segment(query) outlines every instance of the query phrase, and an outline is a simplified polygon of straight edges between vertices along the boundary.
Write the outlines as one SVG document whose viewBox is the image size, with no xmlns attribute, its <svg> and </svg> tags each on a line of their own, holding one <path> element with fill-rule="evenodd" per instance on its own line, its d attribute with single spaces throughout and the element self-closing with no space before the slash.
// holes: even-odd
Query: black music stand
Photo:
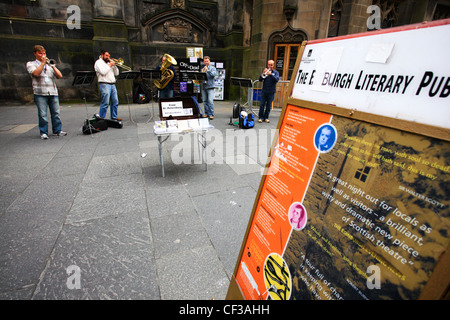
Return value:
<svg viewBox="0 0 450 320">
<path fill-rule="evenodd" d="M 91 85 L 96 76 L 96 72 L 94 71 L 77 71 L 73 81 L 72 86 L 87 86 Z"/>
<path fill-rule="evenodd" d="M 160 79 L 161 75 L 161 71 L 160 70 L 148 69 L 141 69 L 141 71 L 140 71 L 142 79 L 148 79 L 152 80 L 155 79 Z"/>
<path fill-rule="evenodd" d="M 94 71 L 77 71 L 72 83 L 72 86 L 81 88 L 83 93 L 83 98 L 86 110 L 86 115 L 88 120 L 89 119 L 88 108 L 87 110 L 86 93 L 86 88 L 91 85 L 94 80 L 96 76 L 96 72 Z"/>
<path fill-rule="evenodd" d="M 199 81 L 206 81 L 207 79 L 206 73 L 204 72 L 182 72 L 186 77 L 188 80 Z M 205 111 L 200 109 L 200 105 L 199 108 L 202 114 L 206 114 L 203 112 Z"/>
<path fill-rule="evenodd" d="M 253 84 L 251 79 L 244 78 L 230 77 L 232 84 L 237 86 L 244 87 L 253 87 Z"/>
<path fill-rule="evenodd" d="M 140 72 L 136 71 L 124 71 L 119 74 L 116 79 L 119 80 L 129 80 L 127 79 L 133 80 L 137 78 L 140 74 Z"/>
<path fill-rule="evenodd" d="M 206 73 L 204 72 L 181 72 L 186 75 L 186 77 L 190 80 L 205 81 L 207 80 Z"/>
<path fill-rule="evenodd" d="M 119 80 L 134 80 L 139 77 L 140 73 L 141 72 L 133 71 L 124 71 L 119 74 L 116 79 Z M 126 94 L 128 107 L 130 120 L 134 123 L 131 113 L 129 101 L 129 95 L 128 93 Z"/>
<path fill-rule="evenodd" d="M 151 117 L 147 120 L 147 123 L 154 118 L 155 114 L 154 108 L 153 89 L 153 80 L 156 80 L 161 78 L 161 72 L 160 70 L 150 69 L 141 69 L 141 78 L 144 80 L 149 80 L 150 82 L 150 97 L 152 104 L 152 113 Z"/>
<path fill-rule="evenodd" d="M 247 102 L 242 106 L 244 109 L 246 104 L 247 106 L 247 112 L 251 112 L 256 116 L 257 116 L 257 112 L 253 111 L 253 91 L 254 83 L 257 81 L 252 81 L 252 79 L 244 78 L 230 77 L 232 85 L 239 86 L 241 91 L 242 88 L 248 88 L 248 93 Z M 240 103 L 241 101 L 241 94 L 240 92 Z"/>
</svg>

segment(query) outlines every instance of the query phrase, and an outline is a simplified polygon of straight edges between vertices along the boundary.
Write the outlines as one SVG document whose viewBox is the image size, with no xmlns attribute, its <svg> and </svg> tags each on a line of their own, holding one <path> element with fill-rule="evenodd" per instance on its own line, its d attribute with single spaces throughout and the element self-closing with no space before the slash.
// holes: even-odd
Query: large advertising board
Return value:
<svg viewBox="0 0 450 320">
<path fill-rule="evenodd" d="M 448 256 L 450 223 L 448 179 L 450 168 L 450 144 L 448 140 L 382 125 L 333 113 L 330 103 L 340 107 L 359 108 L 365 111 L 407 121 L 419 118 L 429 125 L 442 127 L 448 136 L 450 114 L 448 95 L 437 100 L 432 96 L 426 97 L 427 110 L 435 110 L 440 119 L 425 117 L 419 107 L 411 104 L 412 98 L 405 94 L 409 85 L 416 86 L 414 95 L 424 83 L 422 78 L 412 75 L 397 93 L 401 98 L 390 100 L 379 97 L 385 93 L 365 94 L 365 100 L 353 92 L 355 83 L 351 81 L 348 88 L 334 87 L 314 88 L 308 83 L 312 78 L 299 79 L 315 73 L 314 79 L 322 78 L 330 69 L 323 67 L 306 71 L 310 67 L 305 58 L 312 48 L 307 44 L 303 49 L 301 59 L 297 66 L 297 77 L 291 81 L 292 93 L 284 109 L 278 125 L 279 133 L 275 141 L 272 155 L 261 183 L 247 231 L 236 266 L 233 280 L 242 298 L 283 300 L 294 299 L 338 300 L 353 299 L 420 299 L 439 265 L 445 264 L 443 268 L 448 276 Z M 345 74 L 345 58 L 354 62 L 347 67 L 365 73 L 367 65 L 374 63 L 365 59 L 381 39 L 374 37 L 372 42 L 366 40 L 372 36 L 354 37 L 348 39 L 313 43 L 313 52 L 324 52 L 336 46 L 344 54 L 328 63 L 335 73 Z M 401 54 L 403 46 L 410 44 L 402 37 L 403 32 L 419 31 L 426 28 L 412 28 L 392 33 L 392 37 L 383 32 L 383 41 L 391 44 L 387 54 L 386 67 L 378 74 L 399 74 L 398 64 L 404 63 L 391 52 L 394 47 Z M 427 67 L 428 72 L 442 75 L 444 85 L 449 77 L 448 63 L 433 61 L 436 67 Z M 365 39 L 352 58 L 354 42 L 361 38 Z M 447 43 L 441 41 L 432 50 L 450 49 Z M 445 275 L 444 280 L 436 290 L 447 290 L 449 281 Z M 441 24 L 428 28 L 442 34 Z M 317 103 L 327 105 L 316 110 Z M 447 33 L 450 20 L 445 20 Z M 376 105 L 384 102 L 382 109 Z"/>
<path fill-rule="evenodd" d="M 374 114 L 447 128 L 450 128 L 450 119 L 448 115 L 450 88 L 450 65 L 447 61 L 450 47 L 450 24 L 437 22 L 395 32 L 380 32 L 375 34 L 367 33 L 363 36 L 346 38 L 338 41 L 311 41 L 303 52 L 300 67 L 297 71 L 292 94 L 292 98 L 345 107 Z"/>
</svg>

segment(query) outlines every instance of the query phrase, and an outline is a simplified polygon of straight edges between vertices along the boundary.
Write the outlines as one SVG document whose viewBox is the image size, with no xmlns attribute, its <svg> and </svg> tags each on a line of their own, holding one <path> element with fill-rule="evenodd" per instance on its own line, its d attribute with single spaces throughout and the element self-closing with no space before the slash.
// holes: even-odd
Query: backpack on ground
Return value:
<svg viewBox="0 0 450 320">
<path fill-rule="evenodd" d="M 240 116 L 240 120 L 239 122 L 240 128 L 245 129 L 249 129 L 254 127 L 255 123 L 255 119 L 252 113 L 247 113 L 246 111 L 242 111 Z"/>
</svg>

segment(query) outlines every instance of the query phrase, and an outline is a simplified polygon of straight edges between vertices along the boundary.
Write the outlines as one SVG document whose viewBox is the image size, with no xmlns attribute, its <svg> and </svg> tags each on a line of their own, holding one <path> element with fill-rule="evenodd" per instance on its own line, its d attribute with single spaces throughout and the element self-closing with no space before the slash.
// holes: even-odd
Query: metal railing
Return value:
<svg viewBox="0 0 450 320">
<path fill-rule="evenodd" d="M 290 81 L 278 81 L 275 95 L 274 100 L 272 104 L 272 109 L 275 108 L 282 108 L 284 104 L 284 102 L 289 85 Z M 258 107 L 258 109 L 260 105 L 262 86 L 263 82 L 259 81 L 255 81 L 254 85 L 253 86 L 253 97 L 252 102 L 254 107 Z"/>
</svg>

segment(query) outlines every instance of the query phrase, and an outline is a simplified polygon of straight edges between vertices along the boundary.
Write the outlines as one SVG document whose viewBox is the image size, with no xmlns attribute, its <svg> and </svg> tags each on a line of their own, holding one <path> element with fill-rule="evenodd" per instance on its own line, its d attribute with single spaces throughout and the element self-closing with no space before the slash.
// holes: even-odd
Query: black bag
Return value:
<svg viewBox="0 0 450 320">
<path fill-rule="evenodd" d="M 241 111 L 241 107 L 239 103 L 235 103 L 233 106 L 233 109 L 232 118 L 238 118 Z"/>
<path fill-rule="evenodd" d="M 117 128 L 121 128 L 123 127 L 123 123 L 122 121 L 107 119 L 103 119 L 103 122 L 104 120 L 108 128 L 109 127 Z"/>
<path fill-rule="evenodd" d="M 96 118 L 92 119 L 86 119 L 82 129 L 83 134 L 90 134 L 95 133 L 106 130 L 108 129 L 108 125 L 106 121 L 104 119 L 100 118 Z"/>
<path fill-rule="evenodd" d="M 93 126 L 94 125 L 88 123 L 88 124 L 83 125 L 82 130 L 83 134 L 87 134 L 85 135 L 96 133 L 101 131 L 97 129 Z"/>
<path fill-rule="evenodd" d="M 101 131 L 107 130 L 108 128 L 108 124 L 106 120 L 102 119 L 101 120 L 97 120 L 91 123 L 95 128 Z"/>
</svg>

